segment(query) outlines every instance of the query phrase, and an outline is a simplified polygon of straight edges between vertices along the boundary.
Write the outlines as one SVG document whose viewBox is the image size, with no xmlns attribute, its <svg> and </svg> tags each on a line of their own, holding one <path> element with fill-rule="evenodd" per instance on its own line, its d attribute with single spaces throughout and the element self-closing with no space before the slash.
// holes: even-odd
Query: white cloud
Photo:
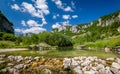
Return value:
<svg viewBox="0 0 120 74">
<path fill-rule="evenodd" d="M 29 27 L 33 27 L 42 26 L 41 24 L 37 24 L 39 23 L 35 21 L 30 19 L 30 20 L 27 21 L 27 23 Z"/>
<path fill-rule="evenodd" d="M 41 32 L 46 31 L 46 29 L 45 28 L 37 27 L 33 27 L 26 29 L 21 29 L 17 28 L 16 27 L 15 32 L 26 34 L 24 33 L 33 33 L 37 34 Z"/>
<path fill-rule="evenodd" d="M 37 27 L 32 27 L 28 29 L 26 29 L 22 32 L 25 34 L 26 33 L 33 33 L 37 34 L 41 32 L 46 31 L 46 29 L 45 28 Z"/>
<path fill-rule="evenodd" d="M 47 3 L 46 0 L 35 0 L 32 2 L 35 2 L 35 7 L 39 9 L 37 10 L 39 10 L 46 15 L 50 13 L 48 9 Z"/>
<path fill-rule="evenodd" d="M 60 16 L 58 13 L 57 15 L 53 15 L 53 19 L 55 19 Z"/>
<path fill-rule="evenodd" d="M 73 11 L 71 7 L 70 6 L 66 6 L 66 3 L 64 3 L 64 6 L 61 0 L 52 0 L 57 6 L 59 9 L 63 9 L 62 10 L 67 12 L 70 11 L 70 12 Z"/>
<path fill-rule="evenodd" d="M 54 24 L 52 26 L 53 29 L 58 28 L 60 28 L 62 26 L 58 23 Z"/>
<path fill-rule="evenodd" d="M 62 15 L 63 19 L 67 20 L 70 19 L 70 15 L 63 15 L 63 17 Z"/>
<path fill-rule="evenodd" d="M 23 7 L 22 8 L 23 12 L 26 12 L 32 15 L 33 16 L 41 18 L 43 16 L 42 13 L 38 13 L 34 6 L 33 5 L 26 2 L 23 2 L 22 5 Z"/>
<path fill-rule="evenodd" d="M 73 11 L 70 6 L 66 6 L 68 7 L 64 8 L 64 11 L 71 11 L 72 12 Z"/>
<path fill-rule="evenodd" d="M 23 26 L 27 26 L 24 20 L 22 20 L 21 23 Z"/>
<path fill-rule="evenodd" d="M 22 29 L 17 28 L 16 27 L 15 32 L 22 32 Z"/>
<path fill-rule="evenodd" d="M 62 9 L 63 8 L 61 0 L 52 0 L 57 6 L 58 8 Z"/>
<path fill-rule="evenodd" d="M 11 8 L 16 10 L 20 10 L 20 7 L 16 4 L 12 5 L 11 4 Z"/>
<path fill-rule="evenodd" d="M 78 15 L 73 15 L 72 18 L 78 18 Z"/>
<path fill-rule="evenodd" d="M 63 27 L 64 26 L 66 26 L 70 25 L 68 20 L 64 22 L 62 22 Z"/>
<path fill-rule="evenodd" d="M 42 22 L 42 24 L 47 24 L 47 23 L 44 16 L 49 14 L 50 13 L 48 7 L 46 0 L 32 0 L 34 3 L 33 4 L 25 2 L 22 2 L 22 3 L 20 7 L 17 5 L 11 5 L 11 8 L 17 10 L 21 10 L 19 11 L 24 12 L 28 13 L 34 17 L 41 18 Z M 13 6 L 14 6 L 14 7 L 13 8 Z"/>
<path fill-rule="evenodd" d="M 44 17 L 42 19 L 42 25 L 47 24 L 47 23 Z"/>
</svg>

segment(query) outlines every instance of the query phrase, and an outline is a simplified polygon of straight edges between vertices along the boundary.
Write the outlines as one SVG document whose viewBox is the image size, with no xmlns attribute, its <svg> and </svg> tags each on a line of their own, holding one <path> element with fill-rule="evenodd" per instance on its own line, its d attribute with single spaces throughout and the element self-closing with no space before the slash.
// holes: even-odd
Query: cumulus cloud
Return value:
<svg viewBox="0 0 120 74">
<path fill-rule="evenodd" d="M 43 16 L 42 13 L 38 13 L 34 6 L 33 5 L 26 2 L 24 2 L 20 5 L 22 5 L 22 8 L 23 12 L 26 12 L 32 15 L 33 16 L 40 18 Z"/>
<path fill-rule="evenodd" d="M 57 6 L 57 7 L 62 9 L 63 8 L 63 4 L 62 4 L 61 0 L 52 0 Z"/>
<path fill-rule="evenodd" d="M 27 26 L 24 20 L 22 20 L 21 23 L 23 26 Z"/>
<path fill-rule="evenodd" d="M 62 18 L 66 20 L 70 19 L 70 15 L 63 15 Z"/>
<path fill-rule="evenodd" d="M 35 26 L 33 27 L 42 26 L 40 23 L 39 25 L 38 22 L 35 21 L 30 19 L 30 20 L 27 21 L 27 23 L 29 27 L 32 27 Z"/>
<path fill-rule="evenodd" d="M 48 9 L 47 3 L 46 0 L 34 0 L 35 4 L 35 7 L 39 9 L 39 11 L 40 9 L 42 13 L 46 14 L 46 15 L 50 13 Z"/>
<path fill-rule="evenodd" d="M 53 29 L 58 28 L 60 28 L 62 26 L 58 23 L 56 23 L 52 25 L 52 27 Z"/>
<path fill-rule="evenodd" d="M 57 15 L 53 15 L 53 19 L 55 19 L 60 16 L 58 13 Z"/>
<path fill-rule="evenodd" d="M 47 23 L 44 16 L 49 14 L 50 13 L 48 7 L 46 0 L 32 0 L 34 3 L 33 4 L 25 2 L 22 2 L 21 6 L 19 7 L 17 4 L 11 5 L 11 8 L 17 10 L 21 10 L 19 11 L 24 12 L 28 13 L 34 17 L 41 18 L 42 22 L 42 24 L 47 24 Z"/>
<path fill-rule="evenodd" d="M 16 10 L 20 10 L 20 7 L 16 4 L 12 5 L 11 4 L 11 8 Z"/>
<path fill-rule="evenodd" d="M 61 0 L 52 0 L 57 6 L 59 9 L 63 9 L 62 10 L 67 12 L 70 11 L 70 12 L 73 11 L 71 7 L 69 6 L 65 6 L 66 4 L 64 2 L 64 6 Z"/>
<path fill-rule="evenodd" d="M 73 15 L 72 18 L 78 18 L 78 15 Z"/>
<path fill-rule="evenodd" d="M 23 32 L 22 29 L 17 28 L 16 27 L 15 32 Z"/>
<path fill-rule="evenodd" d="M 41 32 L 46 31 L 46 29 L 45 28 L 37 27 L 32 27 L 28 29 L 26 29 L 22 32 L 25 33 L 33 33 L 37 34 Z"/>
<path fill-rule="evenodd" d="M 63 22 L 62 23 L 63 26 L 67 26 L 70 25 L 68 20 Z"/>
<path fill-rule="evenodd" d="M 64 8 L 64 11 L 73 11 L 71 7 L 70 6 L 66 6 L 68 7 Z"/>
<path fill-rule="evenodd" d="M 24 34 L 29 33 L 33 33 L 37 34 L 41 32 L 46 31 L 46 29 L 45 28 L 37 27 L 30 27 L 32 28 L 22 29 L 17 28 L 16 27 L 15 32 L 19 32 Z"/>
</svg>

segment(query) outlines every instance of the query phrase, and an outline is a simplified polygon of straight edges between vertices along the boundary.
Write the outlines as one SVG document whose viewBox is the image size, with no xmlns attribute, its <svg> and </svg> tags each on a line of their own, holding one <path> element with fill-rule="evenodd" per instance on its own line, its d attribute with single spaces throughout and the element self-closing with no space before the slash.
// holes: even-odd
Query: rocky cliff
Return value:
<svg viewBox="0 0 120 74">
<path fill-rule="evenodd" d="M 120 33 L 120 10 L 118 11 L 117 11 L 111 14 L 100 17 L 98 20 L 93 21 L 90 23 L 81 24 L 72 26 L 62 26 L 61 28 L 55 29 L 54 28 L 53 32 L 60 32 L 67 35 L 72 36 L 78 34 L 88 33 L 89 31 L 89 33 L 93 31 L 91 30 L 95 30 L 98 31 L 99 29 L 104 30 L 105 30 L 104 34 L 105 33 L 109 32 L 109 35 L 111 31 L 112 36 L 114 32 L 115 33 L 116 32 L 117 34 L 117 32 Z"/>
<path fill-rule="evenodd" d="M 3 15 L 1 11 L 0 12 L 0 32 L 13 33 L 14 33 L 13 24 Z"/>
</svg>

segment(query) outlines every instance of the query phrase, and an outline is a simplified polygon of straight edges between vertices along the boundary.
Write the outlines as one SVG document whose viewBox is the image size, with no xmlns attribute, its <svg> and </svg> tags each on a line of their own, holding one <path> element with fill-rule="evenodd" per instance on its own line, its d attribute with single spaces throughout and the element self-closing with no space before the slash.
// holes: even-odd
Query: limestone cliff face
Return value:
<svg viewBox="0 0 120 74">
<path fill-rule="evenodd" d="M 13 33 L 14 33 L 13 25 L 1 12 L 0 10 L 0 32 Z"/>
<path fill-rule="evenodd" d="M 76 34 L 86 33 L 90 31 L 88 30 L 96 30 L 94 29 L 95 27 L 97 31 L 98 28 L 105 29 L 109 30 L 112 26 L 114 28 L 110 30 L 113 31 L 111 30 L 116 31 L 117 30 L 120 34 L 120 10 L 118 11 L 117 11 L 111 14 L 100 17 L 98 20 L 93 21 L 90 23 L 81 24 L 72 26 L 69 25 L 67 26 L 62 26 L 56 30 L 54 28 L 53 32 L 62 32 L 63 34 L 63 31 L 66 35 L 67 33 L 72 35 L 73 33 L 73 35 Z M 69 26 L 69 28 L 67 27 Z"/>
</svg>

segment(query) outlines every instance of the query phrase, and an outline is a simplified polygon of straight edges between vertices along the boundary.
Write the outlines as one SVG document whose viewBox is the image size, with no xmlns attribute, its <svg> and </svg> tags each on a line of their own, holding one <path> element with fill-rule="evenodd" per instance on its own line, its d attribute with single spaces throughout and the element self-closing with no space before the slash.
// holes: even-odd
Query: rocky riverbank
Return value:
<svg viewBox="0 0 120 74">
<path fill-rule="evenodd" d="M 49 58 L 37 57 L 25 56 L 27 57 L 17 56 L 12 56 L 0 55 L 0 74 L 120 74 L 120 58 L 112 58 L 100 59 L 96 57 L 83 57 L 85 56 L 70 58 Z"/>
</svg>

